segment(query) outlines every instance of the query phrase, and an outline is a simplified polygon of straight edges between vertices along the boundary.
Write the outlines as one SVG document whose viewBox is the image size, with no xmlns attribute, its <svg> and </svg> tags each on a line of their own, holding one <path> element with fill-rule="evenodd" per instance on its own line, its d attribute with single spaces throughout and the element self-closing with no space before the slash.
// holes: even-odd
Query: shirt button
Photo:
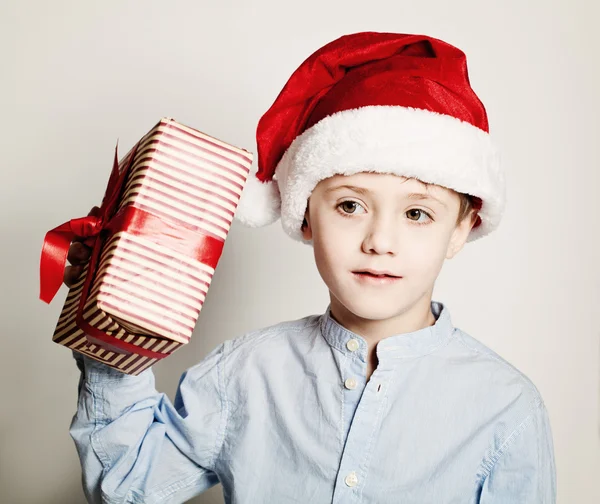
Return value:
<svg viewBox="0 0 600 504">
<path fill-rule="evenodd" d="M 348 389 L 354 389 L 357 387 L 357 383 L 356 379 L 352 378 L 349 378 L 345 380 L 345 387 Z"/>
<path fill-rule="evenodd" d="M 350 339 L 347 343 L 347 347 L 351 352 L 355 352 L 359 347 L 359 341 L 356 339 Z"/>
<path fill-rule="evenodd" d="M 356 473 L 353 471 L 347 475 L 345 479 L 346 486 L 353 487 L 358 483 L 358 479 Z"/>
</svg>

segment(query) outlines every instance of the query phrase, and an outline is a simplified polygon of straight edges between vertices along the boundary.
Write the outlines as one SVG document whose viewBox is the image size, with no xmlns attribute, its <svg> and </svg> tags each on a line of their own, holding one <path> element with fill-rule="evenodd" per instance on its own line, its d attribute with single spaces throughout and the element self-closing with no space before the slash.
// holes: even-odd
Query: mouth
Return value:
<svg viewBox="0 0 600 504">
<path fill-rule="evenodd" d="M 380 284 L 386 284 L 393 283 L 403 278 L 388 271 L 366 270 L 360 270 L 358 271 L 352 271 L 353 275 L 357 280 L 365 282 L 374 282 Z"/>
<path fill-rule="evenodd" d="M 379 278 L 403 278 L 400 276 L 392 273 L 388 271 L 382 271 L 366 269 L 367 270 L 362 270 L 354 271 L 353 273 L 358 275 Z"/>
</svg>

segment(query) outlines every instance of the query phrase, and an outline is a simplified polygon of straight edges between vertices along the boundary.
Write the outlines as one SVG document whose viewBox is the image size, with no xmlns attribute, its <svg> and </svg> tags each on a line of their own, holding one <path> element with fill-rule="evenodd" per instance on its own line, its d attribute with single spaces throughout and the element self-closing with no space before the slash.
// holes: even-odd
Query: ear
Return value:
<svg viewBox="0 0 600 504">
<path fill-rule="evenodd" d="M 304 216 L 304 220 L 301 228 L 302 236 L 304 240 L 309 241 L 312 239 L 312 229 L 310 221 L 310 220 L 309 206 L 307 202 L 307 207 Z"/>
<path fill-rule="evenodd" d="M 453 232 L 447 248 L 446 259 L 451 259 L 459 253 L 465 245 L 475 219 L 476 212 L 473 210 L 456 226 Z"/>
</svg>

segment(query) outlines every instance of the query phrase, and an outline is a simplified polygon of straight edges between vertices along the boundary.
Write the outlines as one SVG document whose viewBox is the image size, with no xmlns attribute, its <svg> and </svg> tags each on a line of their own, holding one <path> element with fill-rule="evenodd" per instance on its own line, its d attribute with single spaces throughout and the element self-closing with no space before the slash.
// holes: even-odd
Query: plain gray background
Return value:
<svg viewBox="0 0 600 504">
<path fill-rule="evenodd" d="M 532 379 L 546 400 L 554 436 L 560 504 L 600 502 L 599 331 L 595 318 L 600 301 L 598 255 L 599 213 L 598 40 L 594 35 L 599 12 L 596 2 L 532 0 L 430 2 L 309 0 L 299 3 L 271 0 L 237 1 L 9 1 L 0 5 L 2 145 L 0 192 L 2 245 L 0 305 L 2 312 L 0 451 L 0 502 L 7 503 L 83 504 L 78 460 L 68 429 L 76 404 L 77 369 L 69 351 L 50 341 L 67 290 L 63 287 L 50 307 L 38 300 L 38 265 L 44 232 L 71 218 L 85 215 L 92 205 L 99 204 L 111 167 L 114 146 L 118 136 L 123 152 L 165 115 L 255 153 L 255 126 L 295 68 L 318 47 L 346 33 L 371 30 L 429 34 L 455 44 L 467 53 L 471 83 L 487 107 L 492 133 L 503 154 L 508 184 L 508 202 L 504 219 L 496 233 L 469 245 L 443 269 L 433 298 L 447 303 L 455 324 L 498 352 Z M 312 249 L 285 236 L 279 223 L 260 230 L 247 230 L 236 223 L 232 228 L 191 343 L 155 367 L 158 388 L 173 398 L 179 376 L 220 342 L 264 325 L 323 311 L 329 298 L 312 260 Z M 192 502 L 222 503 L 219 486 Z"/>
</svg>

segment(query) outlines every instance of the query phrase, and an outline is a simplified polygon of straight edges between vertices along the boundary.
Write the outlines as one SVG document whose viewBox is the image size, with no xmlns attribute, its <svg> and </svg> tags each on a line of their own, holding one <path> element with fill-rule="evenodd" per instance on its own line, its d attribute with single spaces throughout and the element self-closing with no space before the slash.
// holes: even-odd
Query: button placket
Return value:
<svg viewBox="0 0 600 504">
<path fill-rule="evenodd" d="M 357 393 L 348 389 L 348 385 L 353 386 L 352 380 L 355 380 L 361 391 L 365 385 L 364 380 L 360 378 L 366 365 L 363 359 L 354 358 L 351 354 L 345 353 L 347 366 L 342 367 L 343 377 L 342 400 L 344 404 L 344 416 L 346 431 L 346 437 L 340 462 L 336 489 L 333 497 L 332 504 L 345 504 L 358 495 L 366 483 L 362 477 L 368 473 L 373 446 L 369 441 L 380 427 L 383 402 L 386 380 L 385 365 L 375 380 L 367 383 L 368 393 Z M 382 384 L 381 394 L 374 394 L 379 384 Z M 341 344 L 348 346 L 348 341 Z"/>
<path fill-rule="evenodd" d="M 348 350 L 352 352 L 356 352 L 360 347 L 360 342 L 356 338 L 352 338 L 347 341 L 346 346 Z M 344 385 L 346 389 L 351 390 L 355 390 L 358 384 L 357 380 L 353 377 L 350 377 L 345 380 Z"/>
</svg>

